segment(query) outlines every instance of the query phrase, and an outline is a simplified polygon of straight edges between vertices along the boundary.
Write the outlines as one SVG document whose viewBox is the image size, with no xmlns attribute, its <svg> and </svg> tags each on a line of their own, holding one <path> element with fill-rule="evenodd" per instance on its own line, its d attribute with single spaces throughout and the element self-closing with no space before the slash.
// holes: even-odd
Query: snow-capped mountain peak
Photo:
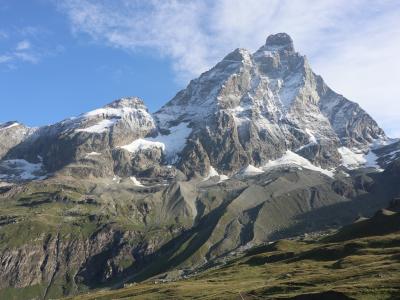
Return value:
<svg viewBox="0 0 400 300">
<path fill-rule="evenodd" d="M 301 161 L 302 165 L 314 170 L 331 170 L 340 165 L 349 165 L 349 150 L 367 154 L 373 142 L 386 139 L 385 133 L 369 115 L 357 104 L 336 93 L 326 85 L 322 78 L 314 73 L 305 56 L 295 51 L 292 38 L 284 32 L 267 37 L 266 42 L 254 53 L 238 48 L 227 55 L 210 70 L 202 74 L 154 114 L 150 114 L 142 99 L 135 97 L 125 97 L 114 101 L 102 107 L 52 125 L 43 127 L 35 131 L 24 129 L 16 143 L 2 151 L 10 159 L 23 159 L 36 164 L 38 155 L 43 158 L 43 167 L 52 172 L 73 166 L 73 173 L 88 174 L 96 176 L 162 176 L 172 176 L 175 168 L 190 176 L 198 174 L 206 177 L 214 172 L 231 176 L 250 166 L 260 169 L 274 161 L 278 167 L 289 160 Z M 15 122 L 0 125 L 0 138 L 22 127 Z M 387 158 L 398 149 L 387 148 Z"/>
<path fill-rule="evenodd" d="M 108 104 L 101 108 L 93 110 L 82 115 L 77 118 L 73 119 L 74 128 L 77 132 L 100 133 L 111 129 L 115 127 L 123 127 L 126 129 L 137 129 L 138 131 L 147 130 L 151 130 L 155 128 L 155 124 L 153 119 L 142 99 L 135 97 L 127 97 L 116 100 L 109 104 Z"/>
<path fill-rule="evenodd" d="M 285 33 L 279 33 L 268 37 L 265 44 L 253 54 L 244 49 L 237 49 L 227 55 L 214 67 L 196 79 L 191 81 L 187 88 L 178 93 L 175 97 L 154 115 L 160 128 L 168 128 L 180 122 L 188 122 L 194 130 L 193 139 L 198 139 L 200 149 L 190 151 L 206 151 L 209 162 L 220 171 L 230 173 L 241 169 L 244 164 L 260 166 L 271 160 L 279 158 L 288 150 L 293 151 L 320 167 L 329 168 L 339 165 L 342 158 L 337 148 L 354 144 L 367 145 L 377 138 L 381 138 L 384 134 L 369 115 L 357 105 L 332 91 L 323 81 L 321 77 L 314 74 L 305 56 L 295 52 L 292 38 Z M 227 154 L 234 151 L 235 155 Z M 190 154 L 183 153 L 183 157 Z"/>
</svg>

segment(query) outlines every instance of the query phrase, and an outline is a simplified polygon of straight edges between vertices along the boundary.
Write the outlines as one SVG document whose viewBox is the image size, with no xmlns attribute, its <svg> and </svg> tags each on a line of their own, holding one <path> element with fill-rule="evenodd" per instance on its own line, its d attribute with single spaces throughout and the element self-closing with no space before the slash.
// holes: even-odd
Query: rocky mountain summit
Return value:
<svg viewBox="0 0 400 300">
<path fill-rule="evenodd" d="M 22 294 L 21 299 L 46 299 L 79 293 L 90 288 L 142 281 L 155 276 L 172 276 L 202 269 L 240 249 L 288 237 L 328 230 L 351 222 L 361 215 L 368 217 L 400 196 L 400 141 L 388 138 L 374 120 L 357 104 L 334 92 L 312 70 L 305 56 L 296 52 L 291 37 L 280 33 L 268 37 L 265 44 L 253 54 L 243 48 L 234 50 L 208 71 L 202 74 L 155 113 L 150 113 L 141 99 L 136 97 L 122 98 L 102 107 L 48 126 L 29 128 L 15 121 L 0 124 L 0 299 Z"/>
<path fill-rule="evenodd" d="M 314 74 L 306 58 L 295 51 L 292 40 L 288 35 L 282 33 L 268 37 L 265 45 L 253 54 L 244 49 L 237 49 L 228 55 L 212 69 L 191 82 L 187 88 L 180 92 L 154 115 L 160 128 L 168 128 L 182 122 L 189 124 L 194 130 L 189 147 L 184 150 L 182 157 L 191 156 L 191 160 L 188 164 L 184 159 L 181 163 L 182 169 L 194 172 L 200 169 L 193 170 L 193 157 L 204 165 L 204 161 L 218 170 L 229 174 L 249 165 L 262 166 L 267 162 L 281 157 L 289 150 L 307 159 L 316 165 L 325 168 L 337 167 L 342 159 L 337 148 L 344 147 L 364 149 L 375 140 L 385 140 L 386 136 L 383 131 L 369 115 L 356 104 L 337 94 L 326 85 L 321 77 Z"/>
</svg>

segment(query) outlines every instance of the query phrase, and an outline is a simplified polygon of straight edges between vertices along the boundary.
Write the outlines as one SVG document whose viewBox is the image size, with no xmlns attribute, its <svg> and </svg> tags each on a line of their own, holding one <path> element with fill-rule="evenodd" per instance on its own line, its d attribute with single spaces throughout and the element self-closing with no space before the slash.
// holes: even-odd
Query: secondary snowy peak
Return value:
<svg viewBox="0 0 400 300">
<path fill-rule="evenodd" d="M 22 161 L 32 164 L 41 164 L 46 171 L 52 173 L 60 171 L 79 176 L 87 176 L 92 175 L 97 177 L 112 176 L 120 169 L 114 165 L 124 166 L 126 157 L 120 155 L 115 151 L 118 147 L 147 136 L 157 135 L 158 131 L 154 120 L 142 100 L 136 97 L 126 97 L 114 101 L 102 107 L 48 126 L 41 127 L 27 138 L 19 140 L 5 150 L 7 154 L 6 159 L 11 161 L 15 160 Z M 20 126 L 9 124 L 1 126 L 0 132 L 0 139 L 5 131 L 9 132 Z M 5 169 L 9 174 L 14 164 L 18 170 L 16 163 L 7 163 Z M 17 179 L 20 177 L 12 177 Z"/>
<path fill-rule="evenodd" d="M 133 113 L 139 111 L 148 111 L 142 99 L 135 97 L 129 97 L 127 98 L 122 98 L 114 101 L 108 104 L 101 108 L 90 111 L 80 116 L 83 117 L 92 117 L 100 115 L 106 117 L 122 117 L 125 115 Z"/>
<path fill-rule="evenodd" d="M 137 97 L 123 97 L 125 98 L 121 98 L 114 101 L 104 106 L 107 107 L 119 109 L 130 108 L 139 109 L 143 109 L 147 110 L 147 106 L 146 108 L 144 101 L 141 98 Z"/>
<path fill-rule="evenodd" d="M 71 121 L 77 126 L 74 129 L 79 132 L 98 133 L 102 133 L 116 127 L 116 128 L 120 127 L 126 130 L 134 130 L 143 131 L 155 129 L 155 122 L 141 99 L 136 97 L 131 97 L 129 98 L 121 98 L 103 107 L 86 113 Z"/>
</svg>

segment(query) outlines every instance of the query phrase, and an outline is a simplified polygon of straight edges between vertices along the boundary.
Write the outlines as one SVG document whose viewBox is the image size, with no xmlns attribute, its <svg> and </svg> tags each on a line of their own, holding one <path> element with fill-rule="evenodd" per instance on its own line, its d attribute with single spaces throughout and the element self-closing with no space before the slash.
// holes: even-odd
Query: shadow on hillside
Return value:
<svg viewBox="0 0 400 300">
<path fill-rule="evenodd" d="M 320 230 L 324 227 L 329 228 L 341 226 L 354 222 L 360 215 L 370 217 L 380 209 L 387 207 L 392 199 L 400 194 L 400 187 L 398 184 L 398 178 L 387 178 L 384 172 L 379 174 L 374 174 L 375 188 L 369 193 L 362 194 L 350 200 L 319 208 L 298 215 L 295 219 L 296 224 L 293 225 L 271 234 L 270 240 L 278 240 L 284 238 L 293 237 L 306 232 L 312 232 L 317 229 Z M 331 220 L 331 223 L 327 223 L 327 220 Z"/>
<path fill-rule="evenodd" d="M 211 235 L 218 223 L 220 219 L 225 212 L 227 207 L 235 198 L 239 196 L 243 189 L 236 192 L 222 202 L 220 206 L 201 218 L 198 222 L 196 226 L 183 233 L 165 244 L 159 250 L 152 254 L 145 257 L 141 263 L 130 270 L 131 275 L 124 282 L 131 281 L 140 282 L 161 273 L 165 272 L 178 266 L 189 258 L 205 244 Z"/>
</svg>

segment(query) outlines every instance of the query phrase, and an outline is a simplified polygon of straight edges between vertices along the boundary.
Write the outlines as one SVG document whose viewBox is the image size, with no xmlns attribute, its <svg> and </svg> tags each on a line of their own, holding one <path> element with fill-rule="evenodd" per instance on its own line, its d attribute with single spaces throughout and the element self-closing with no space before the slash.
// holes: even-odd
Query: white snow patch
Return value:
<svg viewBox="0 0 400 300">
<path fill-rule="evenodd" d="M 161 143 L 162 142 L 157 142 L 140 138 L 134 141 L 130 144 L 122 146 L 120 147 L 132 153 L 142 150 L 150 149 L 155 148 L 159 148 L 163 150 L 161 151 L 165 151 L 165 144 Z"/>
<path fill-rule="evenodd" d="M 221 182 L 225 181 L 229 179 L 229 176 L 222 174 L 220 174 L 219 177 L 219 182 Z"/>
<path fill-rule="evenodd" d="M 247 167 L 241 170 L 240 174 L 246 176 L 252 176 L 258 174 L 263 173 L 265 172 L 261 169 L 254 166 L 250 164 Z"/>
<path fill-rule="evenodd" d="M 101 154 L 102 153 L 94 152 L 89 152 L 91 153 L 87 153 L 85 156 L 85 158 L 89 158 L 95 156 L 100 156 Z"/>
<path fill-rule="evenodd" d="M 16 122 L 13 123 L 5 127 L 1 128 L 0 129 L 1 130 L 3 130 L 11 128 L 17 126 L 21 125 L 20 124 Z"/>
<path fill-rule="evenodd" d="M 228 180 L 230 178 L 227 175 L 221 174 L 218 173 L 213 166 L 210 166 L 209 174 L 202 180 L 204 181 L 209 180 L 209 179 L 214 177 L 218 177 L 218 183 Z"/>
<path fill-rule="evenodd" d="M 364 156 L 364 153 L 361 152 L 357 153 L 346 147 L 342 147 L 338 148 L 338 151 L 342 157 L 342 165 L 350 169 L 356 168 L 366 163 L 366 160 Z"/>
<path fill-rule="evenodd" d="M 355 148 L 351 149 L 350 149 L 346 147 L 339 147 L 338 150 L 342 157 L 342 164 L 349 169 L 355 169 L 362 166 L 365 167 L 372 167 L 381 170 L 379 165 L 377 163 L 377 156 L 372 150 L 368 150 L 366 154 L 361 150 Z"/>
<path fill-rule="evenodd" d="M 317 144 L 317 140 L 312 130 L 311 130 L 307 128 L 308 129 L 305 129 L 306 132 L 309 136 L 309 142 L 312 144 Z"/>
<path fill-rule="evenodd" d="M 95 152 L 91 152 L 86 154 L 89 156 L 96 156 L 101 155 L 101 153 Z"/>
<path fill-rule="evenodd" d="M 270 161 L 261 168 L 265 171 L 266 171 L 273 168 L 278 167 L 289 165 L 294 165 L 303 168 L 319 172 L 324 174 L 330 177 L 334 177 L 334 172 L 331 170 L 327 170 L 317 166 L 313 165 L 310 161 L 303 157 L 289 150 L 287 150 L 285 154 L 282 157 L 272 161 Z"/>
<path fill-rule="evenodd" d="M 131 144 L 120 147 L 132 152 L 135 152 L 144 149 L 148 149 L 153 147 L 157 147 L 162 149 L 166 156 L 167 160 L 172 162 L 176 161 L 178 152 L 181 152 L 186 144 L 186 141 L 190 134 L 192 129 L 187 126 L 187 123 L 180 123 L 179 125 L 169 128 L 170 133 L 166 135 L 158 135 L 157 137 L 151 138 L 140 139 L 133 141 Z"/>
<path fill-rule="evenodd" d="M 210 166 L 209 172 L 207 176 L 202 180 L 205 181 L 213 177 L 214 177 L 218 176 L 219 178 L 219 174 L 215 169 L 213 166 Z"/>
<path fill-rule="evenodd" d="M 139 186 L 143 186 L 143 185 L 140 181 L 135 178 L 137 177 L 131 176 L 130 179 L 134 184 L 134 185 Z"/>
<path fill-rule="evenodd" d="M 155 138 L 157 142 L 158 141 L 165 144 L 165 149 L 167 158 L 174 159 L 177 154 L 182 151 L 186 144 L 187 139 L 192 131 L 192 129 L 187 126 L 187 123 L 182 123 L 178 125 L 170 128 L 170 135 L 160 135 Z"/>
<path fill-rule="evenodd" d="M 97 124 L 83 129 L 78 129 L 75 131 L 80 132 L 99 133 L 101 133 L 105 131 L 119 120 L 117 119 L 104 119 Z"/>
<path fill-rule="evenodd" d="M 219 176 L 219 174 L 215 169 L 214 167 L 210 166 L 209 175 L 208 175 L 210 178 L 215 176 Z"/>
<path fill-rule="evenodd" d="M 0 167 L 6 169 L 8 174 L 2 174 L 2 178 L 9 178 L 13 180 L 24 180 L 43 179 L 47 177 L 38 174 L 43 173 L 43 167 L 42 163 L 31 163 L 23 159 L 9 159 L 11 160 L 6 160 L 0 163 Z"/>
<path fill-rule="evenodd" d="M 364 156 L 366 161 L 365 166 L 367 167 L 371 167 L 375 168 L 379 171 L 383 171 L 383 168 L 382 170 L 377 162 L 378 157 L 377 156 L 372 150 L 368 150 L 370 151 Z"/>
<path fill-rule="evenodd" d="M 284 108 L 288 109 L 296 98 L 299 89 L 302 84 L 303 80 L 302 74 L 300 72 L 296 73 L 290 77 L 285 81 L 283 83 L 280 90 L 279 91 L 279 99 L 282 104 Z"/>
</svg>

